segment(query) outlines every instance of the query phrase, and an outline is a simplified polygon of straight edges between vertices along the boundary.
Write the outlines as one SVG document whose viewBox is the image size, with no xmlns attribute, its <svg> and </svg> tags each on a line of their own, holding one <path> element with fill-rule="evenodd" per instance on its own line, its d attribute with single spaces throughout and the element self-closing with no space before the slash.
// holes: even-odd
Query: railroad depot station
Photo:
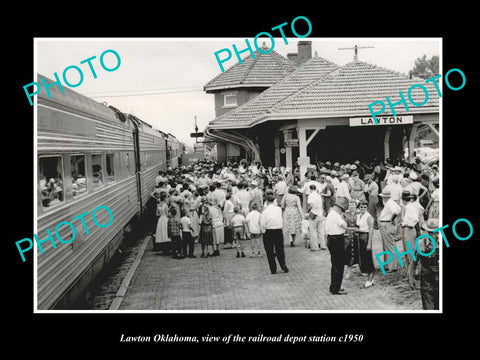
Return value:
<svg viewBox="0 0 480 360">
<path fill-rule="evenodd" d="M 261 160 L 264 166 L 284 166 L 292 168 L 298 163 L 302 176 L 309 165 L 329 160 L 343 163 L 389 159 L 396 160 L 403 159 L 413 163 L 415 149 L 422 146 L 422 141 L 428 141 L 432 147 L 439 147 L 439 98 L 433 82 L 425 83 L 424 79 L 413 77 L 358 60 L 357 48 L 352 62 L 342 66 L 312 54 L 312 41 L 298 41 L 298 53 L 288 54 L 286 58 L 273 51 L 266 54 L 255 51 L 255 57 L 250 55 L 212 79 L 204 87 L 205 93 L 214 94 L 216 118 L 210 121 L 205 130 L 206 139 L 216 141 L 217 160 L 221 162 L 236 161 L 243 158 Z M 408 104 L 408 112 L 401 100 L 400 91 L 408 103 L 407 95 L 409 88 L 417 83 L 428 89 L 429 99 L 422 107 Z M 377 101 L 383 101 L 386 106 L 384 112 L 377 116 L 379 124 L 374 123 L 368 105 Z M 425 102 L 425 93 L 417 87 L 411 91 L 411 99 L 418 104 Z M 390 109 L 386 99 L 387 95 L 395 106 L 395 115 Z"/>
</svg>

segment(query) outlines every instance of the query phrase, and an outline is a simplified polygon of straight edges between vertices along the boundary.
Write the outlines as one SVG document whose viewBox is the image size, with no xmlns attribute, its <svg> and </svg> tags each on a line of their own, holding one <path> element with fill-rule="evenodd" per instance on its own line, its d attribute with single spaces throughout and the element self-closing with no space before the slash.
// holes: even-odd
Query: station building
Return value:
<svg viewBox="0 0 480 360">
<path fill-rule="evenodd" d="M 368 162 L 389 158 L 413 161 L 415 150 L 421 145 L 420 140 L 428 138 L 431 144 L 438 147 L 439 139 L 439 97 L 433 82 L 425 83 L 424 79 L 413 77 L 358 60 L 356 56 L 351 63 L 340 66 L 320 57 L 306 54 L 293 70 L 284 71 L 283 77 L 245 102 L 226 112 L 218 112 L 205 130 L 206 135 L 226 145 L 233 143 L 243 150 L 241 156 L 252 160 L 258 157 L 265 166 L 282 166 L 292 167 L 298 164 L 303 175 L 308 165 L 329 160 L 333 162 L 352 163 L 356 160 Z M 376 101 L 384 101 L 386 110 L 377 117 L 379 124 L 374 123 L 368 105 Z M 414 106 L 407 97 L 409 89 L 416 84 L 422 84 L 428 91 L 428 102 L 423 90 L 418 87 L 411 88 L 410 97 L 415 104 L 425 103 L 421 106 Z M 311 50 L 311 42 L 301 41 L 299 45 L 299 54 L 305 49 Z M 402 104 L 399 92 L 404 95 L 409 110 Z M 386 100 L 387 95 L 394 106 L 394 115 Z M 237 63 L 230 70 L 236 70 Z M 283 58 L 286 65 L 289 59 Z"/>
</svg>

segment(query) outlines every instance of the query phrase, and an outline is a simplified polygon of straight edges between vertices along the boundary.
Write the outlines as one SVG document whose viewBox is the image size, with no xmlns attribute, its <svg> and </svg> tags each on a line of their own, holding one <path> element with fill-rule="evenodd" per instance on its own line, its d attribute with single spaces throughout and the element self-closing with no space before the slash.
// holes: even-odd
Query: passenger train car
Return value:
<svg viewBox="0 0 480 360">
<path fill-rule="evenodd" d="M 154 179 L 158 172 L 178 165 L 171 152 L 167 158 L 168 148 L 178 147 L 177 141 L 167 136 L 131 114 L 126 114 L 111 106 L 104 105 L 64 87 L 64 93 L 56 86 L 50 88 L 51 98 L 43 92 L 37 95 L 36 113 L 37 117 L 37 222 L 36 233 L 39 240 L 48 238 L 47 229 L 53 234 L 58 223 L 67 221 L 75 225 L 76 235 L 73 241 L 67 244 L 59 242 L 54 236 L 56 248 L 48 241 L 42 243 L 44 254 L 37 249 L 37 306 L 39 310 L 68 308 L 111 258 L 121 243 L 124 230 L 132 219 L 141 215 L 154 188 Z M 91 215 L 97 206 L 106 206 L 113 212 L 113 221 L 109 227 L 102 228 L 95 225 Z M 58 235 L 63 239 L 72 239 L 73 231 L 67 226 L 59 228 Z M 97 212 L 97 221 L 102 224 L 108 223 L 108 212 Z M 85 225 L 77 217 L 84 213 Z M 49 84 L 53 82 L 38 74 Z"/>
</svg>

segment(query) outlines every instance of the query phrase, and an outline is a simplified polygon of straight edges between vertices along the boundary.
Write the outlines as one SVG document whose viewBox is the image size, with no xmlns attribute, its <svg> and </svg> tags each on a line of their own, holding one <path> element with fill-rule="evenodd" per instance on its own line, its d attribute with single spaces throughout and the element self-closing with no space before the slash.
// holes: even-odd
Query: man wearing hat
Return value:
<svg viewBox="0 0 480 360">
<path fill-rule="evenodd" d="M 359 175 L 360 179 L 364 179 L 365 175 L 365 170 L 363 166 L 362 165 L 359 160 L 355 160 L 354 164 Z"/>
<path fill-rule="evenodd" d="M 379 217 L 379 224 L 383 247 L 383 250 L 394 254 L 395 240 L 397 236 L 397 227 L 395 223 L 396 219 L 401 213 L 401 207 L 391 197 L 390 189 L 386 186 L 380 195 L 384 205 Z M 399 264 L 397 258 L 394 255 L 392 261 L 388 265 L 389 270 L 396 271 Z M 385 257 L 383 262 L 386 262 Z"/>
<path fill-rule="evenodd" d="M 432 232 L 439 228 L 439 221 L 435 218 L 430 218 L 423 224 L 422 228 L 429 237 L 422 237 L 418 242 L 418 250 L 425 254 L 430 254 L 435 246 L 435 250 L 431 255 L 425 256 L 419 256 L 421 265 L 420 278 L 420 288 L 423 310 L 439 310 L 439 249 L 440 245 L 438 241 L 438 232 Z M 435 240 L 435 245 L 431 242 Z"/>
<path fill-rule="evenodd" d="M 338 172 L 336 170 L 332 170 L 331 173 L 331 181 L 334 187 L 336 193 L 339 183 L 340 185 L 340 180 L 338 178 Z"/>
<path fill-rule="evenodd" d="M 424 186 L 423 186 L 419 180 L 420 180 L 416 172 L 414 171 L 410 171 L 409 176 L 410 181 L 411 181 L 407 188 L 412 194 L 416 195 L 418 200 L 420 201 L 420 199 L 428 193 L 428 189 Z"/>
<path fill-rule="evenodd" d="M 339 198 L 328 214 L 325 223 L 325 231 L 327 235 L 327 246 L 329 250 L 331 258 L 331 281 L 329 290 L 332 294 L 336 295 L 347 294 L 342 287 L 343 274 L 346 259 L 345 246 L 345 240 L 344 235 L 347 228 L 347 224 L 344 218 L 344 213 L 348 206 L 348 201 L 344 198 Z"/>
</svg>

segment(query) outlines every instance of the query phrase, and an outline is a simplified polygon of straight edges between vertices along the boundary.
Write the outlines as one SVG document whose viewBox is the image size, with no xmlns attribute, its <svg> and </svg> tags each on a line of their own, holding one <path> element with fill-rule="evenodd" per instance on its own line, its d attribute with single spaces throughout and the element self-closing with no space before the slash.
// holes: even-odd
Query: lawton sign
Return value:
<svg viewBox="0 0 480 360">
<path fill-rule="evenodd" d="M 394 125 L 413 124 L 413 118 L 412 114 L 407 116 L 391 116 L 377 117 L 378 125 Z M 360 117 L 358 118 L 349 118 L 349 126 L 373 126 L 377 125 L 372 117 Z"/>
</svg>

